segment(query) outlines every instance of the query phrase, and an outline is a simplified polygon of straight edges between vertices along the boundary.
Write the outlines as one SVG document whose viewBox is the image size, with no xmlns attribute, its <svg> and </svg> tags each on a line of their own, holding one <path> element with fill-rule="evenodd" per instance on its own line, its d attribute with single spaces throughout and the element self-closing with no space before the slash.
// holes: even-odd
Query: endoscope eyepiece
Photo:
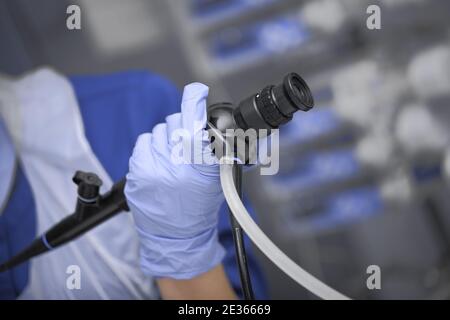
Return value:
<svg viewBox="0 0 450 320">
<path fill-rule="evenodd" d="M 274 86 L 267 86 L 258 93 L 242 101 L 234 111 L 233 113 L 237 126 L 245 130 L 250 128 L 257 129 L 274 129 L 291 120 L 294 113 L 299 110 L 306 111 L 310 110 L 314 105 L 314 101 L 310 89 L 304 80 L 297 73 L 291 73 L 286 76 L 281 84 Z"/>
<path fill-rule="evenodd" d="M 314 102 L 312 94 L 308 86 L 304 80 L 298 74 L 294 73 L 290 73 L 284 78 L 283 85 L 284 90 L 285 89 L 286 93 L 291 100 L 293 105 L 298 109 L 303 111 L 307 111 L 313 108 Z"/>
</svg>

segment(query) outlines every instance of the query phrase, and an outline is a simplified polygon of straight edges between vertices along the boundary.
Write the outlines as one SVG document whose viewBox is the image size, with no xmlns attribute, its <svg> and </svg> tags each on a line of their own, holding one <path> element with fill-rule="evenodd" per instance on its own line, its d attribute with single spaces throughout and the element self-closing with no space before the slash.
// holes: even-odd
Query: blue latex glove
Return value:
<svg viewBox="0 0 450 320">
<path fill-rule="evenodd" d="M 218 212 L 223 201 L 218 164 L 175 164 L 171 155 L 174 147 L 181 142 L 172 139 L 175 130 L 184 129 L 190 133 L 190 137 L 182 137 L 183 144 L 193 140 L 200 141 L 199 145 L 207 148 L 195 148 L 192 154 L 206 153 L 212 158 L 208 135 L 205 129 L 207 120 L 206 107 L 206 100 L 208 93 L 208 87 L 198 83 L 185 86 L 180 113 L 172 114 L 166 118 L 166 123 L 156 125 L 151 133 L 146 133 L 139 137 L 129 164 L 129 170 L 125 192 L 129 206 L 133 214 L 141 243 L 141 268 L 146 274 L 157 277 L 168 277 L 178 279 L 190 279 L 211 269 L 222 261 L 225 252 L 218 240 Z"/>
</svg>

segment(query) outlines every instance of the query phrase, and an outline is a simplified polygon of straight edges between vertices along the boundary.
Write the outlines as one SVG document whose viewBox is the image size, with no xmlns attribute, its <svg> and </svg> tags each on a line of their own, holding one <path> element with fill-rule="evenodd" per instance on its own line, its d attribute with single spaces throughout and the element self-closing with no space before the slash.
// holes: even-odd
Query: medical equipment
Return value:
<svg viewBox="0 0 450 320">
<path fill-rule="evenodd" d="M 104 195 L 100 196 L 99 191 L 102 182 L 98 176 L 92 173 L 87 173 L 78 171 L 72 179 L 78 186 L 78 198 L 75 212 L 64 219 L 55 225 L 34 241 L 25 249 L 5 263 L 0 266 L 0 272 L 5 271 L 31 258 L 56 248 L 72 240 L 120 212 L 129 211 L 123 191 L 126 180 L 122 179 L 112 187 L 110 191 Z"/>
<path fill-rule="evenodd" d="M 267 86 L 258 93 L 244 100 L 235 108 L 232 104 L 224 103 L 211 106 L 208 111 L 209 126 L 218 136 L 229 129 L 266 129 L 270 131 L 291 120 L 294 113 L 299 110 L 308 111 L 313 107 L 314 103 L 310 90 L 304 80 L 298 74 L 292 73 L 285 77 L 283 83 L 276 86 Z M 69 216 L 57 224 L 37 239 L 27 248 L 7 262 L 0 266 L 0 272 L 5 271 L 33 257 L 48 251 L 77 237 L 118 213 L 129 209 L 123 191 L 125 184 L 125 178 L 114 185 L 109 193 L 99 197 L 101 181 L 95 174 L 77 172 L 73 180 L 78 186 L 78 199 L 75 213 Z M 236 163 L 231 164 L 227 163 L 221 164 L 220 174 L 222 187 L 229 207 L 236 221 L 232 220 L 233 229 L 240 270 L 246 298 L 252 298 L 251 289 L 243 246 L 241 225 L 261 251 L 281 269 L 298 283 L 321 298 L 328 299 L 346 299 L 348 298 L 329 287 L 308 273 L 297 265 L 288 257 L 264 234 L 250 217 L 240 199 L 241 165 Z M 236 158 L 236 154 L 230 154 L 230 147 L 224 157 Z"/>
</svg>

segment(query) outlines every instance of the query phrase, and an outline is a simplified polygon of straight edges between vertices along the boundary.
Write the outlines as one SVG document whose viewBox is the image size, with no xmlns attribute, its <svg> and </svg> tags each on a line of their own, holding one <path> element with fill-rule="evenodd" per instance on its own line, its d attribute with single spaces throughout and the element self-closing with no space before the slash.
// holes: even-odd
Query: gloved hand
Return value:
<svg viewBox="0 0 450 320">
<path fill-rule="evenodd" d="M 134 217 L 141 244 L 141 267 L 145 274 L 157 277 L 168 277 L 178 279 L 189 279 L 209 270 L 221 262 L 225 251 L 218 241 L 218 211 L 224 199 L 220 183 L 219 164 L 196 164 L 175 162 L 173 154 L 176 148 L 180 149 L 180 135 L 183 145 L 192 144 L 196 146 L 189 160 L 199 156 L 212 157 L 206 126 L 207 117 L 206 110 L 207 87 L 199 83 L 195 83 L 185 86 L 181 108 L 181 112 L 168 116 L 166 122 L 155 126 L 151 134 L 147 133 L 139 137 L 129 164 L 125 194 Z"/>
</svg>

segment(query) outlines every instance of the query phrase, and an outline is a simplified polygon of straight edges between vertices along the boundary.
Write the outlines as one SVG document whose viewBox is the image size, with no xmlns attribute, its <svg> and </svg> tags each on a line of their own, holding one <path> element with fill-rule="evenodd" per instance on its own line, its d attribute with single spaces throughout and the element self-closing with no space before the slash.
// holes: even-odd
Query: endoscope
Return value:
<svg viewBox="0 0 450 320">
<path fill-rule="evenodd" d="M 290 73 L 284 77 L 283 82 L 277 85 L 270 85 L 265 87 L 260 91 L 243 100 L 236 106 L 230 103 L 222 103 L 211 105 L 208 109 L 208 127 L 220 135 L 229 129 L 256 130 L 265 129 L 270 131 L 292 120 L 294 112 L 300 111 L 307 111 L 314 107 L 314 102 L 310 89 L 304 80 L 297 73 Z M 74 239 L 119 213 L 129 210 L 124 193 L 126 179 L 124 178 L 115 184 L 108 193 L 100 196 L 99 192 L 102 182 L 96 174 L 77 171 L 72 180 L 78 185 L 76 211 L 62 220 L 36 239 L 27 247 L 9 260 L 0 266 L 0 273 L 10 269 L 36 256 L 56 248 Z M 221 182 L 230 210 L 230 218 L 240 274 L 242 287 L 245 299 L 253 299 L 253 295 L 247 263 L 243 238 L 244 233 L 238 220 L 238 211 L 247 212 L 240 201 L 242 194 L 242 165 L 246 163 L 246 158 L 242 161 L 235 161 L 230 165 L 221 165 Z M 250 226 L 250 237 L 261 250 L 278 266 L 295 280 L 317 295 L 326 298 L 346 298 L 325 285 L 307 273 L 284 255 L 285 261 L 279 262 L 269 256 L 266 250 L 271 250 L 279 256 L 284 254 L 263 234 L 264 238 L 257 244 L 257 238 L 261 236 L 256 233 L 255 226 Z M 227 176 L 228 172 L 232 176 L 229 182 Z M 261 245 L 265 240 L 269 245 Z M 232 199 L 235 194 L 238 199 Z M 242 223 L 247 221 L 241 218 Z M 294 270 L 296 266 L 300 270 Z"/>
</svg>

